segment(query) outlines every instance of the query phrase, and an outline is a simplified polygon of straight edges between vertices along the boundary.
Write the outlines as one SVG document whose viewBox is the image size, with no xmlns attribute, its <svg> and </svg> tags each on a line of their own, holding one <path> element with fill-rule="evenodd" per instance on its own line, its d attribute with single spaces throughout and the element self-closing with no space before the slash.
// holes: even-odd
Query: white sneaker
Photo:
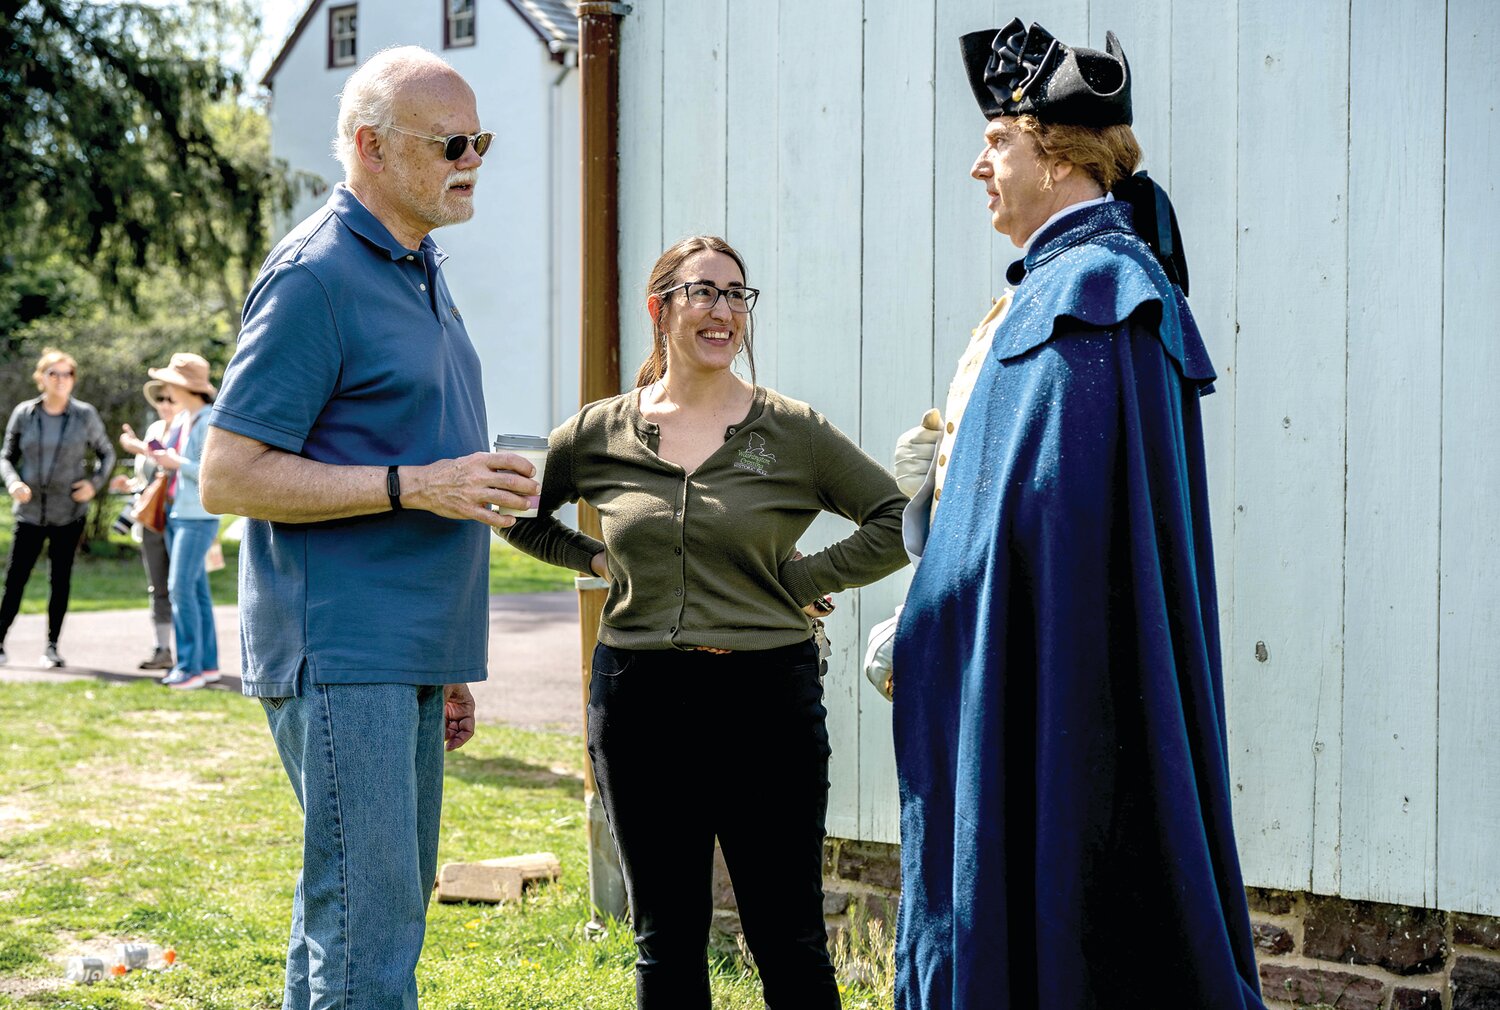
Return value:
<svg viewBox="0 0 1500 1010">
<path fill-rule="evenodd" d="M 194 690 L 204 688 L 206 684 L 204 677 L 201 673 L 192 675 L 171 681 L 166 685 L 170 688 L 181 690 Z"/>
<path fill-rule="evenodd" d="M 57 645 L 49 643 L 44 651 L 42 659 L 42 665 L 48 669 L 64 667 L 66 664 L 62 657 L 58 654 Z"/>
<path fill-rule="evenodd" d="M 216 669 L 214 670 L 204 670 L 201 675 L 205 684 L 212 684 L 220 682 L 222 678 L 220 671 Z"/>
</svg>

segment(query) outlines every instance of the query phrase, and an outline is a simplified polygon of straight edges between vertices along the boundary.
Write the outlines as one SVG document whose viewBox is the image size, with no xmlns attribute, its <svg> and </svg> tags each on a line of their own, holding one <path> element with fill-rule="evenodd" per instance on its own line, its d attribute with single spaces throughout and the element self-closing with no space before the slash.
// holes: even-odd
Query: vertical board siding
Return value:
<svg viewBox="0 0 1500 1010">
<path fill-rule="evenodd" d="M 1174 3 L 1143 3 L 1138 0 L 1092 0 L 1089 20 L 1088 45 L 1099 50 L 1105 50 L 1107 32 L 1113 32 L 1120 41 L 1131 70 L 1132 128 L 1144 151 L 1143 168 L 1171 194 L 1172 190 L 1172 141 L 1173 97 L 1172 80 L 1178 66 L 1174 61 L 1173 19 Z"/>
<path fill-rule="evenodd" d="M 1248 879 L 1336 893 L 1341 712 L 1343 683 L 1342 615 L 1347 127 L 1347 10 L 1342 6 L 1245 0 L 1239 6 L 1239 138 L 1255 138 L 1238 161 L 1240 219 L 1235 469 L 1237 494 L 1233 581 L 1236 616 L 1226 654 L 1231 670 L 1228 710 L 1238 751 L 1230 756 L 1242 857 Z"/>
<path fill-rule="evenodd" d="M 783 228 L 777 266 L 779 391 L 810 404 L 852 438 L 859 438 L 862 309 L 860 284 L 861 228 L 860 153 L 862 149 L 862 0 L 829 0 L 811 5 L 803 0 L 782 0 L 779 11 L 780 40 L 777 67 L 781 132 L 777 207 Z M 857 663 L 862 653 L 858 594 L 845 593 L 827 624 L 834 650 L 824 691 L 832 753 L 828 832 L 845 837 L 858 836 L 860 784 Z M 807 554 L 849 534 L 848 522 L 824 513 L 807 532 L 802 548 Z"/>
<path fill-rule="evenodd" d="M 776 291 L 781 233 L 781 215 L 775 211 L 779 190 L 780 104 L 779 77 L 770 69 L 777 66 L 780 34 L 777 4 L 736 1 L 729 8 L 729 37 L 727 49 L 726 182 L 726 239 L 745 257 L 749 285 L 765 289 L 755 306 L 753 343 L 756 382 L 778 389 L 780 291 Z"/>
<path fill-rule="evenodd" d="M 867 22 L 864 41 L 863 248 L 862 261 L 863 333 L 861 369 L 861 443 L 888 467 L 890 448 L 902 431 L 915 425 L 928 407 L 934 369 L 932 357 L 933 284 L 930 266 L 933 240 L 933 11 L 911 3 Z M 900 839 L 890 704 L 854 673 L 859 705 L 860 837 L 892 843 Z M 904 598 L 910 570 L 860 591 L 859 641 L 863 643 L 872 625 L 888 618 Z"/>
<path fill-rule="evenodd" d="M 663 40 L 664 18 L 659 3 L 638 3 L 630 16 L 622 20 L 620 81 L 619 180 L 620 335 L 619 342 L 621 384 L 626 388 L 632 386 L 636 370 L 650 351 L 651 331 L 645 312 L 643 294 L 651 268 L 663 249 L 662 213 L 663 191 L 663 75 L 665 59 Z"/>
<path fill-rule="evenodd" d="M 1446 204 L 1443 222 L 1444 240 L 1441 511 L 1440 706 L 1441 749 L 1438 774 L 1438 898 L 1442 906 L 1500 915 L 1500 667 L 1500 530 L 1495 503 L 1500 502 L 1500 396 L 1500 349 L 1495 330 L 1500 311 L 1500 201 L 1494 168 L 1500 161 L 1500 119 L 1495 96 L 1500 93 L 1500 22 L 1488 0 L 1449 0 L 1447 33 Z"/>
<path fill-rule="evenodd" d="M 1345 579 L 1346 590 L 1341 841 L 1342 891 L 1385 902 L 1428 905 L 1436 898 L 1437 595 L 1440 429 L 1442 333 L 1431 311 L 1442 288 L 1443 120 L 1431 112 L 1443 106 L 1444 79 L 1430 70 L 1444 58 L 1444 0 L 1368 0 L 1351 8 L 1349 201 L 1348 474 Z M 1393 37 L 1402 38 L 1403 58 L 1395 63 L 1384 59 Z"/>
<path fill-rule="evenodd" d="M 728 24 L 727 0 L 660 0 L 664 19 L 664 48 L 667 55 L 663 76 L 663 231 L 668 244 L 691 234 L 721 234 L 725 231 L 726 115 Z"/>
<path fill-rule="evenodd" d="M 1172 186 L 1168 189 L 1177 212 L 1190 271 L 1191 307 L 1217 372 L 1215 392 L 1203 401 L 1205 439 L 1222 642 L 1230 642 L 1233 628 L 1234 432 L 1236 321 L 1237 203 L 1236 199 L 1237 17 L 1233 0 L 1173 3 L 1173 52 L 1176 71 L 1172 76 L 1171 109 Z M 1240 670 L 1226 663 L 1225 678 L 1232 681 Z M 1229 745 L 1236 752 L 1235 725 L 1231 723 Z"/>
<path fill-rule="evenodd" d="M 1354 5 L 1282 0 L 1049 0 L 1026 14 L 1061 38 L 1101 47 L 1112 29 L 1131 60 L 1137 129 L 1150 171 L 1176 203 L 1192 268 L 1193 308 L 1220 377 L 1205 410 L 1237 830 L 1247 883 L 1500 915 L 1500 731 L 1500 530 L 1491 503 L 1500 499 L 1500 351 L 1492 335 L 1500 304 L 1500 212 L 1493 166 L 1500 161 L 1500 27 L 1485 0 L 1376 0 Z M 755 315 L 758 381 L 814 405 L 881 462 L 927 406 L 942 406 L 956 361 L 1018 252 L 990 227 L 982 185 L 968 177 L 984 131 L 956 53 L 960 33 L 1003 25 L 1016 11 L 1001 0 L 642 0 L 625 20 L 621 91 L 622 349 L 627 380 L 647 347 L 639 293 L 661 246 L 692 231 L 720 231 L 745 254 L 751 283 L 766 289 Z M 889 707 L 864 682 L 859 669 L 867 628 L 888 616 L 909 583 L 909 571 L 860 592 L 844 593 L 829 625 L 835 648 L 825 689 L 834 754 L 828 830 L 839 837 L 899 840 Z M 808 552 L 847 535 L 848 523 L 823 516 L 803 540 Z"/>
<path fill-rule="evenodd" d="M 1004 268 L 1015 257 L 1000 250 L 1001 242 L 1009 253 L 1016 252 L 1007 239 L 996 235 L 989 223 L 984 188 L 967 174 L 983 146 L 984 119 L 974 101 L 959 58 L 958 38 L 969 31 L 1002 26 L 1010 15 L 1001 18 L 991 0 L 936 0 L 934 44 L 935 109 L 933 115 L 933 313 L 931 391 L 930 406 L 943 407 L 956 364 L 975 327 L 1003 288 L 997 287 L 991 261 L 1003 282 Z"/>
</svg>

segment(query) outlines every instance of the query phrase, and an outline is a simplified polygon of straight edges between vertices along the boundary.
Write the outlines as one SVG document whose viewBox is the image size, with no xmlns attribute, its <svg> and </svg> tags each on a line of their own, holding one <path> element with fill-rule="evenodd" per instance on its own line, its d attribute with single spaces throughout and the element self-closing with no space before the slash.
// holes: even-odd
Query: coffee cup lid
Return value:
<svg viewBox="0 0 1500 1010">
<path fill-rule="evenodd" d="M 494 443 L 495 451 L 508 450 L 538 450 L 545 451 L 548 447 L 548 438 L 541 436 L 518 434 L 501 434 L 496 436 Z"/>
</svg>

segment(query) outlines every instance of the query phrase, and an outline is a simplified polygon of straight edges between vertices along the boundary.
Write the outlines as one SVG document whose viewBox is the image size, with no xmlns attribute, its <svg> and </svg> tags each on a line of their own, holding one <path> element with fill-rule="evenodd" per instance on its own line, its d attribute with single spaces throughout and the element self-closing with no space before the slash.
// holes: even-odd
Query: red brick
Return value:
<svg viewBox="0 0 1500 1010">
<path fill-rule="evenodd" d="M 1309 896 L 1307 914 L 1304 921 L 1303 953 L 1321 960 L 1381 966 L 1402 976 L 1440 971 L 1447 957 L 1446 918 L 1443 912 L 1397 905 L 1320 896 Z"/>
<path fill-rule="evenodd" d="M 1341 1010 L 1383 1010 L 1385 987 L 1380 981 L 1349 973 L 1266 963 L 1260 966 L 1261 985 L 1266 998 L 1294 1003 L 1299 1006 L 1328 1005 Z"/>
<path fill-rule="evenodd" d="M 1481 947 L 1494 951 L 1500 951 L 1500 919 L 1470 914 L 1456 914 L 1454 918 L 1454 943 Z"/>
<path fill-rule="evenodd" d="M 1252 936 L 1255 947 L 1262 953 L 1274 955 L 1282 955 L 1290 953 L 1294 948 L 1294 941 L 1289 931 L 1281 927 L 1268 923 L 1256 921 L 1252 923 Z"/>
<path fill-rule="evenodd" d="M 1251 887 L 1246 889 L 1247 902 L 1250 909 L 1264 914 L 1277 915 L 1289 914 L 1293 907 L 1294 897 L 1290 892 L 1267 888 Z"/>
<path fill-rule="evenodd" d="M 1405 988 L 1398 987 L 1395 991 L 1392 1003 L 1392 1010 L 1438 1010 L 1441 1005 L 1441 995 L 1438 990 Z"/>
<path fill-rule="evenodd" d="M 854 881 L 895 892 L 900 889 L 900 850 L 898 846 L 877 843 L 842 840 L 838 850 L 838 876 L 845 880 Z"/>
<path fill-rule="evenodd" d="M 1500 1010 L 1500 960 L 1473 956 L 1458 957 L 1450 976 L 1450 986 L 1453 993 L 1452 1010 Z"/>
</svg>

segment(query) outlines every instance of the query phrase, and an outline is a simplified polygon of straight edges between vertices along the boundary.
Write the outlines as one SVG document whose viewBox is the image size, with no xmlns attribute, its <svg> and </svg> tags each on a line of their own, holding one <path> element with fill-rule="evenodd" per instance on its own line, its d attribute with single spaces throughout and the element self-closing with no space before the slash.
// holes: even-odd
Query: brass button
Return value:
<svg viewBox="0 0 1500 1010">
<path fill-rule="evenodd" d="M 951 435 L 955 430 L 955 426 L 953 422 L 949 421 L 946 426 L 946 432 Z"/>
<path fill-rule="evenodd" d="M 934 492 L 934 501 L 940 501 L 941 495 L 941 488 L 937 488 Z"/>
<path fill-rule="evenodd" d="M 940 467 L 946 465 L 947 459 L 946 454 L 941 454 L 938 459 L 938 464 Z"/>
</svg>

